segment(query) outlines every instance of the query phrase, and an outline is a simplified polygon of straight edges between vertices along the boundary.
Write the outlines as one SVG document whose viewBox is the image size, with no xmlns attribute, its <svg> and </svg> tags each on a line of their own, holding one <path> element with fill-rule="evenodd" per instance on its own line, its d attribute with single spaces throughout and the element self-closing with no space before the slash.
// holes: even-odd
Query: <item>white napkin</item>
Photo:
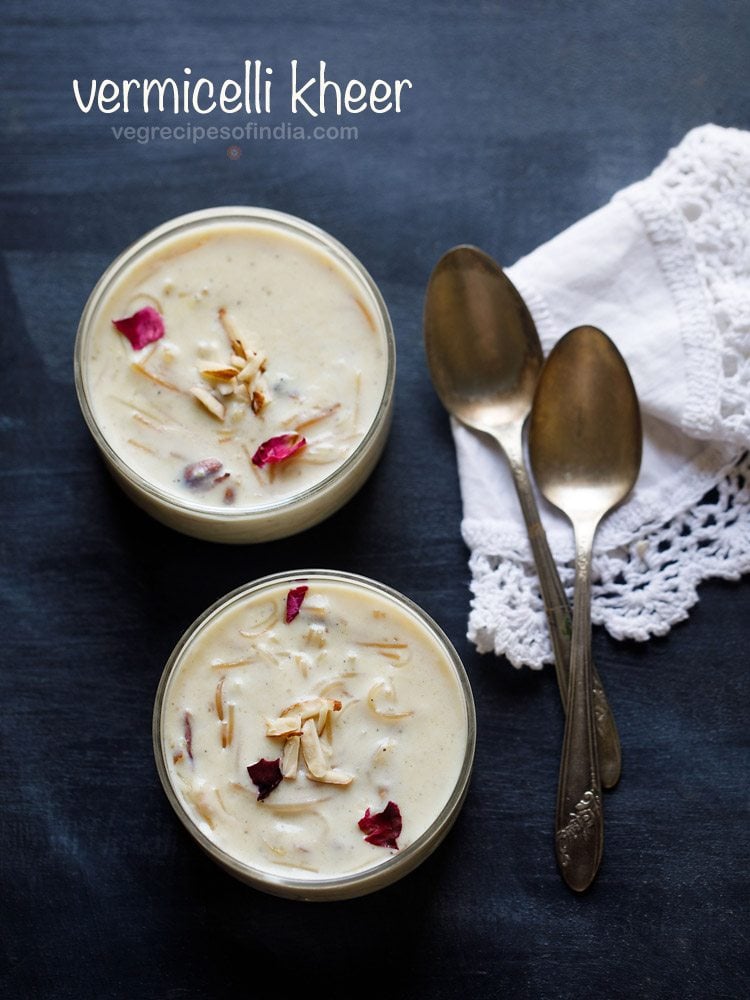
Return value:
<svg viewBox="0 0 750 1000">
<path fill-rule="evenodd" d="M 628 364 L 641 402 L 645 436 L 642 470 L 632 497 L 602 522 L 595 543 L 592 619 L 616 637 L 642 640 L 666 633 L 697 600 L 696 585 L 710 575 L 733 579 L 750 570 L 750 256 L 750 133 L 708 125 L 691 131 L 650 177 L 619 192 L 611 202 L 508 268 L 507 273 L 528 303 L 546 352 L 570 328 L 584 323 L 600 327 L 615 341 Z M 473 595 L 468 634 L 481 652 L 504 654 L 515 665 L 539 667 L 553 657 L 529 543 L 506 462 L 491 441 L 454 423 L 463 508 L 462 534 L 470 550 Z M 571 594 L 573 541 L 570 523 L 540 498 L 542 517 L 563 581 Z"/>
</svg>

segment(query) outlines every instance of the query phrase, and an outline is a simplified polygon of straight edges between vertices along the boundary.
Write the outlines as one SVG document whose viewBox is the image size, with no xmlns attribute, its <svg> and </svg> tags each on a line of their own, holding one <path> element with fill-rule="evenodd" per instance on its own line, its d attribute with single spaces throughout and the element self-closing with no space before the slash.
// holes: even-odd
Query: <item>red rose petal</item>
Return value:
<svg viewBox="0 0 750 1000">
<path fill-rule="evenodd" d="M 163 337 L 165 329 L 163 319 L 159 312 L 152 307 L 146 306 L 128 317 L 112 321 L 115 328 L 129 340 L 133 349 L 138 350 Z"/>
<path fill-rule="evenodd" d="M 258 801 L 265 799 L 282 781 L 282 773 L 280 767 L 280 758 L 273 760 L 261 759 L 254 764 L 246 767 L 251 780 L 259 790 L 257 798 Z"/>
<path fill-rule="evenodd" d="M 300 586 L 292 589 L 288 592 L 286 603 L 285 621 L 288 625 L 296 618 L 299 613 L 306 594 L 309 588 L 305 585 Z"/>
<path fill-rule="evenodd" d="M 213 458 L 208 458 L 196 462 L 186 466 L 183 472 L 183 478 L 186 484 L 192 487 L 197 487 L 205 485 L 221 470 L 223 466 L 220 460 Z"/>
<path fill-rule="evenodd" d="M 288 433 L 270 438 L 259 446 L 252 458 L 253 464 L 261 468 L 267 464 L 275 464 L 287 459 L 305 447 L 307 442 L 305 438 L 296 433 Z"/>
<path fill-rule="evenodd" d="M 402 825 L 402 818 L 398 805 L 390 800 L 382 812 L 373 815 L 367 807 L 364 817 L 358 823 L 359 828 L 366 834 L 365 841 L 377 846 L 398 849 L 397 838 L 401 835 Z"/>
</svg>

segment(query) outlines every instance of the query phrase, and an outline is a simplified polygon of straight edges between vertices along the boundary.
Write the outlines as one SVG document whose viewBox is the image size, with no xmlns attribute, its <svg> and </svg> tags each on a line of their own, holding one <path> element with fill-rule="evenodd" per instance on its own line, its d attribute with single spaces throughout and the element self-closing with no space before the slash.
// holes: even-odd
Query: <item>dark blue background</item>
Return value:
<svg viewBox="0 0 750 1000">
<path fill-rule="evenodd" d="M 475 242 L 508 264 L 651 170 L 690 127 L 706 122 L 750 126 L 748 3 L 731 2 L 481 2 L 271 3 L 158 0 L 54 3 L 5 0 L 2 15 L 2 352 L 0 397 L 2 536 L 0 869 L 3 931 L 0 993 L 10 997 L 179 998 L 294 994 L 318 986 L 332 995 L 382 992 L 393 997 L 737 997 L 743 993 L 746 953 L 748 582 L 705 584 L 688 621 L 649 645 L 619 644 L 597 631 L 594 650 L 620 725 L 625 759 L 622 784 L 606 801 L 607 843 L 600 878 L 585 898 L 570 895 L 555 872 L 551 831 L 562 720 L 552 672 L 516 672 L 504 661 L 476 655 L 464 639 L 469 594 L 454 455 L 448 425 L 429 384 L 421 344 L 421 300 L 431 266 L 452 243 Z M 72 379 L 72 344 L 81 307 L 104 266 L 132 239 L 169 217 L 211 204 L 260 204 L 303 216 L 332 232 L 360 257 L 383 289 L 396 329 L 399 357 L 395 423 L 383 462 L 357 498 L 328 522 L 294 539 L 255 547 L 226 548 L 181 537 L 140 514 L 109 481 L 77 408 Z M 150 715 L 159 673 L 180 632 L 219 594 L 266 572 L 318 564 L 361 572 L 393 585 L 420 603 L 444 626 L 463 656 L 474 687 L 479 725 L 475 776 L 465 808 L 450 838 L 419 870 L 376 896 L 341 904 L 301 905 L 258 894 L 224 875 L 194 847 L 175 819 L 159 787 L 150 750 Z M 360 128 L 357 141 L 241 141 L 242 157 L 231 162 L 223 142 L 118 143 L 109 130 L 127 120 L 77 111 L 71 79 L 181 76 L 183 65 L 218 80 L 241 73 L 243 58 L 261 58 L 278 69 L 272 125 L 290 119 L 282 80 L 293 57 L 312 70 L 324 58 L 335 79 L 409 77 L 403 114 L 344 119 Z"/>
</svg>

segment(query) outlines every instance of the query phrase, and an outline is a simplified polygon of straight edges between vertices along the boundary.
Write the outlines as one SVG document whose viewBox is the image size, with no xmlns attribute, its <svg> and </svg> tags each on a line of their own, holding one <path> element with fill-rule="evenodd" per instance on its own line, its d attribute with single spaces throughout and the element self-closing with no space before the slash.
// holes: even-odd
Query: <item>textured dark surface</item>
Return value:
<svg viewBox="0 0 750 1000">
<path fill-rule="evenodd" d="M 449 426 L 430 387 L 422 353 L 420 320 L 424 283 L 437 256 L 455 242 L 476 242 L 507 264 L 651 170 L 688 128 L 704 122 L 750 126 L 748 4 L 731 2 L 477 3 L 271 4 L 134 0 L 127 4 L 5 1 L 2 12 L 2 349 L 0 405 L 2 448 L 0 899 L 2 908 L 0 995 L 23 998 L 172 998 L 297 995 L 314 987 L 350 996 L 381 991 L 393 997 L 739 997 L 747 964 L 747 828 L 748 582 L 705 584 L 689 619 L 666 638 L 638 648 L 595 634 L 595 653 L 620 725 L 626 765 L 621 787 L 606 799 L 607 851 L 596 887 L 582 899 L 567 893 L 555 870 L 551 831 L 562 720 L 552 672 L 515 672 L 507 663 L 474 654 L 464 639 L 468 600 L 466 554 L 459 535 L 460 506 Z M 155 524 L 133 507 L 108 479 L 79 413 L 72 383 L 72 346 L 80 308 L 103 267 L 129 241 L 171 215 L 222 202 L 266 205 L 306 217 L 333 233 L 360 257 L 380 284 L 396 325 L 399 359 L 395 424 L 383 462 L 356 500 L 328 522 L 294 539 L 252 548 L 226 548 L 189 540 Z M 200 854 L 177 824 L 158 784 L 149 743 L 152 701 L 162 666 L 179 634 L 214 598 L 258 574 L 318 564 L 365 573 L 403 590 L 439 620 L 464 656 L 476 696 L 479 729 L 475 775 L 466 806 L 450 838 L 419 870 L 376 896 L 341 904 L 301 905 L 264 896 L 234 882 Z M 70 80 L 179 75 L 185 65 L 219 80 L 238 73 L 246 56 L 280 67 L 326 59 L 336 78 L 410 77 L 403 115 L 359 116 L 357 141 L 250 141 L 234 163 L 221 142 L 118 143 L 109 130 L 125 119 L 77 112 Z M 289 120 L 283 88 L 271 124 Z"/>
</svg>

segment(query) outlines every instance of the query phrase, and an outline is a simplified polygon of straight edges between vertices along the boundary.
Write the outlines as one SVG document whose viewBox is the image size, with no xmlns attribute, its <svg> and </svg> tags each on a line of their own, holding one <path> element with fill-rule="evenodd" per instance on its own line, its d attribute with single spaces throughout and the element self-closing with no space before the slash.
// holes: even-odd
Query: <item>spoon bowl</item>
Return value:
<svg viewBox="0 0 750 1000">
<path fill-rule="evenodd" d="M 607 336 L 594 327 L 582 326 L 573 330 L 557 344 L 546 365 L 539 386 L 530 427 L 530 446 L 533 451 L 532 463 L 537 484 L 547 499 L 572 517 L 601 516 L 624 499 L 634 485 L 640 467 L 642 439 L 639 408 L 632 380 L 617 349 Z"/>
<path fill-rule="evenodd" d="M 538 382 L 529 430 L 529 452 L 535 477 L 542 493 L 568 516 L 574 525 L 576 546 L 574 603 L 570 657 L 569 691 L 556 810 L 556 857 L 565 882 L 577 892 L 587 889 L 596 875 L 601 860 L 604 834 L 599 757 L 595 732 L 595 709 L 592 695 L 593 669 L 591 658 L 591 562 L 594 536 L 601 517 L 625 498 L 635 484 L 641 462 L 642 432 L 638 400 L 627 366 L 612 341 L 596 327 L 582 326 L 567 333 L 551 351 Z"/>
<path fill-rule="evenodd" d="M 445 253 L 435 267 L 429 281 L 424 315 L 426 352 L 434 386 L 445 408 L 468 426 L 488 432 L 526 418 L 531 408 L 534 392 L 543 360 L 543 352 L 533 320 L 521 296 L 492 258 L 474 246 L 461 245 Z"/>
</svg>

